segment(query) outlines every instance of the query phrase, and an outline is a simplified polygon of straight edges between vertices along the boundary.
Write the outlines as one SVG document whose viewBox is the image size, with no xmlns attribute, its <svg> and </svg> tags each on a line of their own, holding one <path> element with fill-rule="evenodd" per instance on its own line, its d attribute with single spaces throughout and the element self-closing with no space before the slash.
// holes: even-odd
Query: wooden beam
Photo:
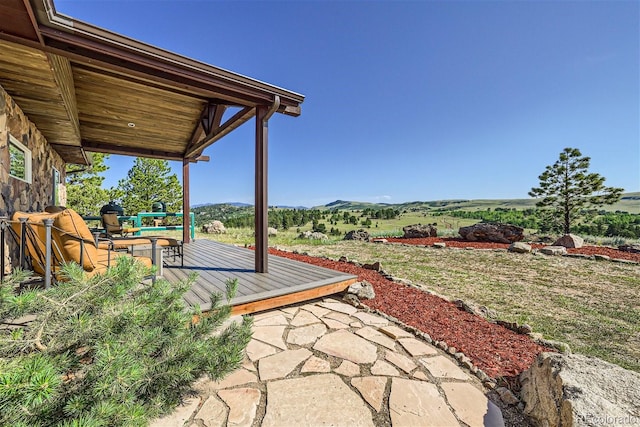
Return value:
<svg viewBox="0 0 640 427">
<path fill-rule="evenodd" d="M 198 157 L 192 158 L 188 158 L 188 161 L 191 163 L 204 162 L 209 162 L 210 160 L 210 156 L 201 155 Z"/>
<path fill-rule="evenodd" d="M 124 155 L 144 157 L 168 160 L 183 160 L 184 157 L 179 153 L 170 152 L 166 152 L 158 150 L 148 149 L 136 147 L 113 147 L 112 144 L 96 141 L 81 140 L 82 147 L 88 151 L 102 153 Z"/>
<path fill-rule="evenodd" d="M 254 198 L 255 212 L 255 270 L 259 273 L 268 273 L 268 160 L 268 120 L 266 120 L 269 110 L 269 106 L 257 106 L 256 111 L 255 148 L 255 194 Z"/>
<path fill-rule="evenodd" d="M 80 141 L 81 136 L 78 115 L 78 111 L 73 74 L 69 59 L 50 53 L 46 53 L 56 82 L 60 91 L 65 110 L 66 110 L 71 124 L 78 141 Z"/>
<path fill-rule="evenodd" d="M 183 157 L 188 158 L 198 155 L 207 147 L 211 145 L 232 131 L 252 118 L 255 114 L 255 108 L 249 107 L 245 107 L 239 111 L 233 116 L 230 118 L 210 135 L 208 135 L 199 141 L 191 145 L 185 153 Z"/>
<path fill-rule="evenodd" d="M 207 135 L 211 134 L 220 127 L 221 121 L 227 106 L 216 103 L 210 102 L 204 106 L 201 116 L 201 125 Z"/>
<path fill-rule="evenodd" d="M 232 307 L 232 315 L 240 315 L 249 314 L 266 310 L 285 306 L 322 297 L 342 292 L 352 284 L 356 282 L 358 278 L 354 278 L 348 280 L 307 290 L 253 302 L 241 304 Z"/>
<path fill-rule="evenodd" d="M 29 19 L 38 39 L 39 43 L 43 46 L 45 45 L 44 40 L 40 32 L 38 27 L 38 23 L 35 15 L 29 0 L 23 0 L 23 3 L 25 7 L 29 17 Z"/>
<path fill-rule="evenodd" d="M 134 52 L 130 49 L 100 40 L 90 38 L 80 33 L 68 33 L 40 25 L 39 30 L 44 37 L 47 47 L 61 50 L 74 55 L 78 54 L 83 58 L 101 62 L 105 67 L 113 66 L 119 69 L 123 68 L 141 73 L 147 78 L 157 78 L 162 80 L 205 89 L 210 89 L 213 85 L 217 93 L 247 102 L 254 103 L 269 101 L 274 95 L 257 88 L 239 84 L 223 77 L 182 66 L 175 61 L 169 61 L 159 56 L 140 51 Z M 289 105 L 298 105 L 301 101 L 293 101 Z"/>
<path fill-rule="evenodd" d="M 191 239 L 190 238 L 190 191 L 189 168 L 189 159 L 184 158 L 183 161 L 183 166 L 182 170 L 183 178 L 183 236 L 183 243 L 189 243 Z"/>
</svg>

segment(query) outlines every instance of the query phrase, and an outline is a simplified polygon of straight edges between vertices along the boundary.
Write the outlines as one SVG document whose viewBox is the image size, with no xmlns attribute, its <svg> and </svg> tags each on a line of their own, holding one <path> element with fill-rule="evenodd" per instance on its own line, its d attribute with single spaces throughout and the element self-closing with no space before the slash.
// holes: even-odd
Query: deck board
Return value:
<svg viewBox="0 0 640 427">
<path fill-rule="evenodd" d="M 170 281 L 185 280 L 193 271 L 199 275 L 185 296 L 186 302 L 192 306 L 198 304 L 204 312 L 211 308 L 209 296 L 214 292 L 225 293 L 227 279 L 238 278 L 238 290 L 235 297 L 231 301 L 231 305 L 239 307 L 242 313 L 260 309 L 262 300 L 266 302 L 264 306 L 270 308 L 283 304 L 290 304 L 313 295 L 325 295 L 343 288 L 356 280 L 356 276 L 280 257 L 269 255 L 269 273 L 256 273 L 254 269 L 254 251 L 205 239 L 200 239 L 184 245 L 184 266 L 180 266 L 179 259 L 166 258 L 163 270 L 164 278 Z"/>
</svg>

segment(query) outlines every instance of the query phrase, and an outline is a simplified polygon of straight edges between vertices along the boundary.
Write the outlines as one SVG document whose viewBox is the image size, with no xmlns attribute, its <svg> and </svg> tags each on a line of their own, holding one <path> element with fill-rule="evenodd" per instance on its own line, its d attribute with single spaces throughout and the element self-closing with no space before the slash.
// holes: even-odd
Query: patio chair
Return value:
<svg viewBox="0 0 640 427">
<path fill-rule="evenodd" d="M 26 247 L 21 249 L 29 256 L 34 272 L 45 277 L 45 285 L 52 278 L 56 280 L 65 280 L 59 273 L 63 264 L 70 262 L 77 262 L 89 276 L 104 272 L 112 265 L 116 265 L 120 256 L 131 256 L 113 250 L 109 247 L 105 248 L 99 246 L 83 219 L 73 209 L 65 209 L 59 212 L 52 213 L 44 212 L 29 213 L 23 212 L 14 212 L 11 225 L 16 234 Z M 151 259 L 146 257 L 134 257 L 148 267 L 152 265 Z M 51 271 L 51 278 L 46 274 Z"/>
<path fill-rule="evenodd" d="M 101 215 L 103 225 L 107 237 L 110 238 L 114 235 L 119 235 L 125 237 L 130 233 L 132 233 L 140 231 L 140 228 L 136 227 L 124 227 L 119 222 L 117 214 L 113 213 L 105 213 Z"/>
</svg>

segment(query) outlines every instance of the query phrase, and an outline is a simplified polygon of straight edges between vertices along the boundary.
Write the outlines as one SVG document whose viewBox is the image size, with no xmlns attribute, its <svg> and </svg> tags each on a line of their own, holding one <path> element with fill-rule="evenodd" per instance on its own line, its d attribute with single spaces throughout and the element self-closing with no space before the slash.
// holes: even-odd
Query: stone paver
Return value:
<svg viewBox="0 0 640 427">
<path fill-rule="evenodd" d="M 427 369 L 434 377 L 443 378 L 447 378 L 465 380 L 469 378 L 467 374 L 462 369 L 449 359 L 443 356 L 438 356 L 434 357 L 420 359 L 420 363 L 424 365 Z"/>
<path fill-rule="evenodd" d="M 371 368 L 371 372 L 373 375 L 390 376 L 401 376 L 398 370 L 390 364 L 386 362 L 381 360 L 377 360 Z"/>
<path fill-rule="evenodd" d="M 287 319 L 284 314 L 277 314 L 279 315 L 267 317 L 261 320 L 254 322 L 254 326 L 286 326 L 289 324 Z"/>
<path fill-rule="evenodd" d="M 414 338 L 398 339 L 398 341 L 401 345 L 409 354 L 413 356 L 432 355 L 437 355 L 438 353 L 435 347 L 418 340 Z"/>
<path fill-rule="evenodd" d="M 374 345 L 352 333 L 344 330 L 338 330 L 338 331 L 327 334 L 320 338 L 313 347 L 316 350 L 321 352 L 357 363 L 373 363 L 377 357 L 377 350 Z"/>
<path fill-rule="evenodd" d="M 299 309 L 298 307 L 287 307 L 279 309 L 281 310 L 281 311 L 289 315 L 295 315 Z"/>
<path fill-rule="evenodd" d="M 293 326 L 304 326 L 320 322 L 320 319 L 314 315 L 310 312 L 305 310 L 299 310 L 290 323 Z"/>
<path fill-rule="evenodd" d="M 364 312 L 357 312 L 351 316 L 360 320 L 364 324 L 368 326 L 383 326 L 388 324 L 387 320 L 379 316 Z"/>
<path fill-rule="evenodd" d="M 362 377 L 352 378 L 351 383 L 360 393 L 365 400 L 370 405 L 378 412 L 382 409 L 382 405 L 387 382 L 388 381 L 387 377 L 381 376 L 372 376 L 368 377 Z"/>
<path fill-rule="evenodd" d="M 427 381 L 429 380 L 426 374 L 423 372 L 419 370 L 418 370 L 413 373 L 413 377 L 420 380 Z"/>
<path fill-rule="evenodd" d="M 327 328 L 324 324 L 320 323 L 316 323 L 311 325 L 297 328 L 290 330 L 287 337 L 287 343 L 294 344 L 302 346 L 314 343 L 320 336 L 324 335 L 327 330 Z"/>
<path fill-rule="evenodd" d="M 322 322 L 330 329 L 347 329 L 350 327 L 349 325 L 330 318 L 322 317 L 324 318 L 321 318 Z"/>
<path fill-rule="evenodd" d="M 170 427 L 181 426 L 189 419 L 200 403 L 200 399 L 196 397 L 186 399 L 183 404 L 179 406 L 170 414 L 162 418 L 154 420 L 148 425 L 151 427 Z"/>
<path fill-rule="evenodd" d="M 283 339 L 283 334 L 287 326 L 253 326 L 253 333 L 252 338 L 271 345 L 283 350 L 288 349 Z"/>
<path fill-rule="evenodd" d="M 360 367 L 359 365 L 345 359 L 338 368 L 334 369 L 334 372 L 348 377 L 352 377 L 360 374 Z"/>
<path fill-rule="evenodd" d="M 249 427 L 253 424 L 260 401 L 261 392 L 257 389 L 253 388 L 239 388 L 230 390 L 222 390 L 218 392 L 219 397 L 229 406 L 229 411 L 227 425 L 229 427 Z"/>
<path fill-rule="evenodd" d="M 271 310 L 256 314 L 252 315 L 254 322 L 257 322 L 267 318 L 277 316 L 282 314 L 286 310 L 282 310 L 276 309 L 275 310 Z"/>
<path fill-rule="evenodd" d="M 363 324 L 361 322 L 357 321 L 356 322 L 352 322 L 348 325 L 353 328 L 357 328 L 358 329 L 363 327 Z"/>
<path fill-rule="evenodd" d="M 316 317 L 320 318 L 329 313 L 330 311 L 331 310 L 316 305 L 314 304 L 308 304 L 300 308 L 313 313 Z"/>
<path fill-rule="evenodd" d="M 274 347 L 259 341 L 252 339 L 247 346 L 246 350 L 247 356 L 252 362 L 254 362 L 262 358 L 276 353 L 279 350 Z"/>
<path fill-rule="evenodd" d="M 325 301 L 317 305 L 331 310 L 337 312 L 343 313 L 349 315 L 351 315 L 359 311 L 358 309 L 350 305 L 332 300 L 328 301 Z"/>
<path fill-rule="evenodd" d="M 393 378 L 389 400 L 389 408 L 392 425 L 397 426 L 422 426 L 427 427 L 458 426 L 459 424 L 454 415 L 448 407 L 445 401 L 440 395 L 435 385 L 427 382 L 411 380 L 399 378 Z"/>
<path fill-rule="evenodd" d="M 214 389 L 223 389 L 245 384 L 257 382 L 258 378 L 255 374 L 244 369 L 238 369 L 220 381 L 218 382 L 214 382 L 213 385 Z"/>
<path fill-rule="evenodd" d="M 407 357 L 392 351 L 387 351 L 385 354 L 385 360 L 391 363 L 397 367 L 401 369 L 408 374 L 418 367 L 412 360 Z"/>
<path fill-rule="evenodd" d="M 447 400 L 454 410 L 459 419 L 472 427 L 489 427 L 490 423 L 487 422 L 488 415 L 495 411 L 494 404 L 488 400 L 484 393 L 469 383 L 463 383 L 452 382 L 440 384 L 445 393 Z"/>
<path fill-rule="evenodd" d="M 227 408 L 225 404 L 217 398 L 213 396 L 209 396 L 196 415 L 195 418 L 201 420 L 204 425 L 208 427 L 222 427 L 226 425 L 227 412 Z"/>
<path fill-rule="evenodd" d="M 348 315 L 343 313 L 333 312 L 333 311 L 322 317 L 325 318 L 335 320 L 340 322 L 346 325 L 350 325 L 355 319 Z"/>
<path fill-rule="evenodd" d="M 305 363 L 301 368 L 301 372 L 304 373 L 314 372 L 327 373 L 331 371 L 330 364 L 327 360 L 324 360 L 314 356 L 311 356 Z"/>
<path fill-rule="evenodd" d="M 266 413 L 261 427 L 302 426 L 344 426 L 363 427 L 374 426 L 370 412 L 363 400 L 342 381 L 336 374 L 320 374 L 299 378 L 287 379 L 267 383 L 267 404 Z"/>
<path fill-rule="evenodd" d="M 387 325 L 379 328 L 379 331 L 393 339 L 408 338 L 413 338 L 413 334 L 409 332 L 394 325 Z"/>
<path fill-rule="evenodd" d="M 368 340 L 381 345 L 391 350 L 395 350 L 395 341 L 387 336 L 368 326 L 357 330 L 356 334 Z"/>
<path fill-rule="evenodd" d="M 259 360 L 258 368 L 260 379 L 263 381 L 275 379 L 284 377 L 292 371 L 302 362 L 309 358 L 313 354 L 305 348 L 301 348 L 296 350 L 287 350 L 271 356 Z"/>
<path fill-rule="evenodd" d="M 247 370 L 254 372 L 256 372 L 256 369 L 254 365 L 250 359 L 246 356 L 241 367 Z"/>
</svg>

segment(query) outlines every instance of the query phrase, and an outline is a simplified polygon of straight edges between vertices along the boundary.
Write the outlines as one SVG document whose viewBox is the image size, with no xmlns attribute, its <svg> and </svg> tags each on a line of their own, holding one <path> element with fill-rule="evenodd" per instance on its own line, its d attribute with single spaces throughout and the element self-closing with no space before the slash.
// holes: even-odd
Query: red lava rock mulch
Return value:
<svg viewBox="0 0 640 427">
<path fill-rule="evenodd" d="M 500 248 L 505 249 L 509 247 L 509 244 L 488 242 L 472 242 L 457 238 L 441 238 L 437 237 L 425 238 L 405 238 L 385 237 L 387 241 L 393 243 L 402 243 L 406 244 L 430 246 L 437 242 L 443 242 L 449 247 L 454 247 L 461 248 L 472 247 L 478 249 L 496 249 Z M 640 254 L 622 251 L 614 248 L 599 246 L 584 246 L 581 248 L 573 248 L 566 250 L 573 254 L 596 255 L 605 255 L 611 258 L 623 259 L 633 261 L 640 262 Z M 539 249 L 546 245 L 541 244 L 531 244 L 532 248 Z"/>
<path fill-rule="evenodd" d="M 435 340 L 446 342 L 448 346 L 454 347 L 469 357 L 474 365 L 493 378 L 516 376 L 529 367 L 539 353 L 551 350 L 535 343 L 527 336 L 518 334 L 501 326 L 489 322 L 485 319 L 458 309 L 455 304 L 412 287 L 390 281 L 381 276 L 378 272 L 361 268 L 349 263 L 291 253 L 270 248 L 269 253 L 275 255 L 359 276 L 357 280 L 366 280 L 373 285 L 376 295 L 375 299 L 365 301 L 366 305 L 373 309 L 377 309 L 395 318 L 428 334 Z"/>
</svg>

